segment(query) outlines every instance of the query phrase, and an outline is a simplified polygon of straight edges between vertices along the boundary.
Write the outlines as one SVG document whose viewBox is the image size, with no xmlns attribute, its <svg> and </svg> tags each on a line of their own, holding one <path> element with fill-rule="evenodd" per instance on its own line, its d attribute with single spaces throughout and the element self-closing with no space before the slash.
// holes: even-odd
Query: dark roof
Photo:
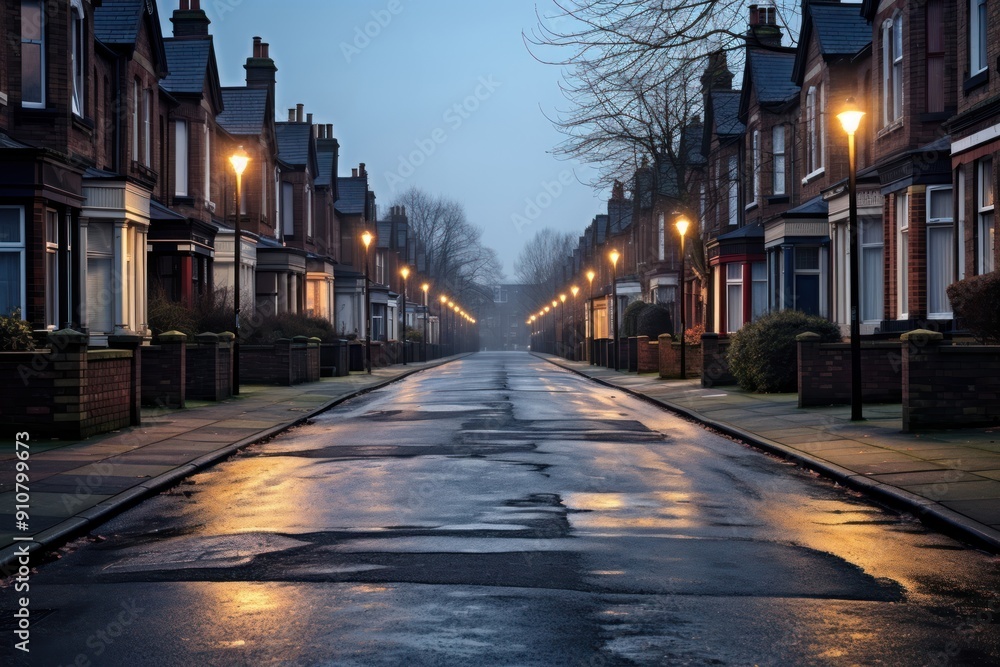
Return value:
<svg viewBox="0 0 1000 667">
<path fill-rule="evenodd" d="M 748 239 L 759 238 L 763 239 L 764 235 L 763 225 L 758 220 L 756 222 L 746 225 L 735 230 L 718 236 L 716 240 L 721 241 L 744 238 Z"/>
<path fill-rule="evenodd" d="M 365 214 L 365 209 L 367 189 L 367 179 L 360 177 L 338 177 L 337 181 L 338 193 L 338 199 L 335 205 L 336 210 L 343 214 Z"/>
<path fill-rule="evenodd" d="M 609 233 L 614 234 L 619 233 L 628 228 L 632 221 L 633 201 L 626 199 L 617 201 L 609 199 L 608 206 Z"/>
<path fill-rule="evenodd" d="M 715 90 L 710 93 L 713 109 L 716 132 L 721 137 L 732 136 L 742 134 L 745 130 L 745 126 L 739 119 L 740 91 L 725 91 Z"/>
<path fill-rule="evenodd" d="M 262 88 L 231 87 L 222 89 L 222 95 L 224 110 L 217 117 L 217 121 L 228 133 L 236 135 L 249 135 L 262 133 L 265 122 L 267 105 L 268 91 Z"/>
<path fill-rule="evenodd" d="M 750 49 L 748 55 L 752 80 L 758 101 L 762 104 L 784 102 L 799 95 L 800 88 L 792 80 L 792 73 L 795 61 L 795 51 L 781 52 L 758 49 Z"/>
<path fill-rule="evenodd" d="M 334 170 L 335 162 L 337 155 L 335 142 L 327 140 L 321 140 L 317 142 L 317 162 L 318 170 L 315 180 L 316 186 L 329 186 L 333 185 Z"/>
<path fill-rule="evenodd" d="M 142 15 L 146 8 L 146 0 L 104 0 L 94 11 L 94 32 L 95 38 L 106 44 L 123 44 L 130 45 L 136 42 Z"/>
<path fill-rule="evenodd" d="M 153 220 L 186 220 L 186 217 L 174 211 L 154 200 L 150 200 L 150 218 Z"/>
<path fill-rule="evenodd" d="M 782 216 L 787 218 L 792 217 L 826 217 L 828 214 L 828 202 L 823 199 L 822 195 L 818 195 L 798 206 L 783 213 Z"/>
<path fill-rule="evenodd" d="M 608 216 L 605 214 L 600 214 L 595 217 L 595 221 L 597 234 L 596 244 L 599 245 L 605 242 L 608 223 Z"/>
<path fill-rule="evenodd" d="M 391 247 L 392 225 L 391 221 L 378 221 L 376 224 L 376 247 L 387 249 Z"/>
<path fill-rule="evenodd" d="M 209 66 L 212 47 L 211 37 L 199 39 L 165 39 L 164 43 L 169 73 L 161 82 L 160 86 L 171 93 L 185 93 L 200 94 L 204 89 Z"/>
<path fill-rule="evenodd" d="M 298 166 L 308 165 L 311 134 L 311 125 L 307 123 L 284 122 L 275 124 L 276 135 L 278 146 L 278 158 L 288 164 Z"/>
<path fill-rule="evenodd" d="M 869 44 L 872 38 L 871 27 L 863 16 L 857 4 L 850 4 L 810 2 L 807 7 L 811 17 L 821 53 L 825 56 L 838 55 L 853 55 Z"/>
<path fill-rule="evenodd" d="M 32 147 L 28 145 L 20 142 L 2 132 L 0 132 L 0 148 L 9 149 L 28 149 Z"/>
</svg>

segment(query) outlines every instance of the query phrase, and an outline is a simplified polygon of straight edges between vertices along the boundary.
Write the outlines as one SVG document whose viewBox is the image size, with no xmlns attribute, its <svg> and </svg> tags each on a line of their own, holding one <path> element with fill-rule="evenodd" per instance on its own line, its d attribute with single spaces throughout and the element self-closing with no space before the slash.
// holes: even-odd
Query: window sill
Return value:
<svg viewBox="0 0 1000 667">
<path fill-rule="evenodd" d="M 95 126 L 94 122 L 90 119 L 84 118 L 74 113 L 72 116 L 72 121 L 73 127 L 84 132 L 89 136 L 92 136 Z"/>
<path fill-rule="evenodd" d="M 766 197 L 766 198 L 769 205 L 782 204 L 789 203 L 790 199 L 787 194 L 776 194 Z"/>
<path fill-rule="evenodd" d="M 825 173 L 825 168 L 821 167 L 805 176 L 802 180 L 802 185 L 805 185 L 815 180 L 821 176 Z"/>
<path fill-rule="evenodd" d="M 745 212 L 750 212 L 757 208 L 758 207 L 758 203 L 757 201 L 753 201 L 745 206 Z"/>
<path fill-rule="evenodd" d="M 967 78 L 963 83 L 963 91 L 967 96 L 974 90 L 983 86 L 989 82 L 989 71 L 988 68 Z"/>
<path fill-rule="evenodd" d="M 879 130 L 876 135 L 876 139 L 880 139 L 888 135 L 904 126 L 904 122 L 902 117 L 901 117 L 892 121 Z"/>
</svg>

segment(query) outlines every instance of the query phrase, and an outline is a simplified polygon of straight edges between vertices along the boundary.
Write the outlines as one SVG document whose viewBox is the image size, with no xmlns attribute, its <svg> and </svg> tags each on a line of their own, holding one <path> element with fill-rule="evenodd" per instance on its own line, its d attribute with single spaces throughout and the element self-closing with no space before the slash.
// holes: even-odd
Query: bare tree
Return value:
<svg viewBox="0 0 1000 667">
<path fill-rule="evenodd" d="M 468 221 L 463 207 L 459 202 L 431 194 L 412 186 L 396 197 L 392 205 L 405 207 L 409 224 L 414 235 L 425 249 L 428 277 L 471 307 L 471 301 L 483 301 L 486 295 L 492 298 L 491 286 L 503 280 L 502 264 L 495 250 L 484 245 L 482 241 L 482 229 Z"/>
<path fill-rule="evenodd" d="M 523 247 L 514 264 L 517 281 L 526 286 L 525 290 L 532 302 L 543 303 L 551 299 L 553 292 L 557 289 L 560 278 L 557 272 L 564 265 L 576 245 L 578 239 L 570 232 L 557 232 L 547 227 L 537 231 L 530 241 Z"/>
</svg>

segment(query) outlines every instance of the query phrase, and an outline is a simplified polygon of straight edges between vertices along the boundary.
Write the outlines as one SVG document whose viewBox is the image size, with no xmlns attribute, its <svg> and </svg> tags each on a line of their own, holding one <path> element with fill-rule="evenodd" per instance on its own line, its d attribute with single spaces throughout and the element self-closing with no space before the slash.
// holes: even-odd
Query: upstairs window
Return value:
<svg viewBox="0 0 1000 667">
<path fill-rule="evenodd" d="M 739 220 L 738 214 L 739 196 L 739 185 L 738 160 L 736 156 L 730 156 L 728 163 L 728 185 L 729 217 L 728 224 L 734 226 L 738 224 Z"/>
<path fill-rule="evenodd" d="M 140 84 L 138 80 L 134 80 L 132 88 L 131 123 L 131 159 L 138 162 L 139 156 L 139 108 Z"/>
<path fill-rule="evenodd" d="M 782 125 L 776 125 L 772 129 L 773 174 L 772 183 L 773 195 L 782 195 L 786 193 L 785 186 L 786 169 L 785 142 L 785 127 Z"/>
<path fill-rule="evenodd" d="M 927 39 L 926 74 L 926 82 L 944 82 L 945 70 L 945 43 L 943 5 L 943 0 L 928 0 L 926 11 Z M 944 100 L 944 85 L 926 85 L 926 109 L 928 113 L 938 113 L 945 111 Z"/>
<path fill-rule="evenodd" d="M 822 105 L 822 86 L 811 86 L 808 90 L 806 98 L 806 126 L 807 136 L 806 141 L 807 163 L 810 175 L 815 174 L 823 169 L 823 146 L 822 125 L 820 116 Z"/>
<path fill-rule="evenodd" d="M 152 110 L 153 101 L 152 90 L 147 88 L 143 91 L 144 95 L 143 114 L 144 114 L 143 123 L 143 164 L 149 168 L 152 164 Z"/>
<path fill-rule="evenodd" d="M 42 0 L 21 0 L 21 88 L 22 106 L 29 108 L 45 108 L 45 65 L 44 16 Z"/>
<path fill-rule="evenodd" d="M 752 203 L 758 202 L 758 197 L 760 190 L 760 181 L 761 151 L 759 131 L 755 128 L 752 133 L 751 147 L 752 171 Z"/>
<path fill-rule="evenodd" d="M 84 103 L 84 85 L 85 49 L 84 15 L 81 0 L 72 0 L 71 13 L 71 33 L 72 101 L 72 110 L 75 115 L 83 117 L 85 108 Z"/>
<path fill-rule="evenodd" d="M 902 116 L 902 72 L 903 62 L 902 39 L 902 16 L 898 13 L 883 24 L 882 35 L 882 51 L 883 55 L 882 70 L 882 91 L 883 125 L 891 124 Z"/>
<path fill-rule="evenodd" d="M 175 126 L 175 196 L 184 197 L 188 196 L 189 127 L 187 121 L 183 120 L 176 120 Z"/>
<path fill-rule="evenodd" d="M 970 0 L 969 31 L 969 75 L 973 76 L 987 70 L 987 31 L 988 25 L 986 0 Z"/>
<path fill-rule="evenodd" d="M 658 261 L 665 261 L 665 222 L 664 215 L 662 212 L 658 214 Z"/>
<path fill-rule="evenodd" d="M 977 203 L 978 222 L 977 227 L 979 248 L 978 248 L 980 275 L 991 272 L 995 269 L 994 258 L 994 243 L 995 239 L 994 214 L 994 179 L 992 159 L 983 159 L 978 164 Z"/>
<path fill-rule="evenodd" d="M 284 237 L 289 237 L 294 236 L 294 187 L 292 183 L 288 182 L 282 182 L 282 200 L 281 204 L 282 214 L 282 228 Z"/>
</svg>

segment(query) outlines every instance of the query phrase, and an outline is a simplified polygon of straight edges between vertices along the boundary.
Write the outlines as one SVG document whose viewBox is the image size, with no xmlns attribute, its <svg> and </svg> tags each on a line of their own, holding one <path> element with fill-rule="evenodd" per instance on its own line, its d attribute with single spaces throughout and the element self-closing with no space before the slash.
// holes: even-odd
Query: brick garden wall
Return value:
<svg viewBox="0 0 1000 667">
<path fill-rule="evenodd" d="M 219 335 L 208 333 L 195 336 L 196 345 L 188 345 L 186 352 L 186 390 L 187 398 L 193 400 L 203 400 L 220 401 L 232 396 L 232 366 L 233 348 L 231 335 Z"/>
<path fill-rule="evenodd" d="M 707 333 L 702 336 L 703 363 L 702 368 L 702 387 L 709 387 L 738 384 L 730 371 L 726 356 L 730 342 L 728 338 L 722 338 L 716 333 Z"/>
<path fill-rule="evenodd" d="M 85 397 L 83 404 L 83 412 L 85 416 L 81 421 L 80 432 L 81 438 L 131 426 L 132 402 L 134 398 L 131 380 L 133 357 L 132 352 L 125 350 L 100 350 L 88 352 L 86 374 Z"/>
<path fill-rule="evenodd" d="M 290 340 L 280 340 L 272 345 L 241 345 L 240 350 L 240 358 L 241 382 L 249 384 L 266 384 L 289 385 L 320 380 L 320 356 L 319 343 L 315 341 L 303 342 L 294 342 Z M 373 366 L 376 360 L 373 354 Z"/>
<path fill-rule="evenodd" d="M 851 399 L 851 352 L 849 343 L 831 343 L 821 344 L 803 334 L 798 340 L 798 407 L 840 404 L 849 404 Z M 902 399 L 902 366 L 901 343 L 892 341 L 876 342 L 864 341 L 861 348 L 862 380 L 862 396 L 864 401 L 879 403 L 899 403 Z"/>
<path fill-rule="evenodd" d="M 179 334 L 184 338 L 168 341 L 161 340 L 161 345 L 144 346 L 141 351 L 142 374 L 141 372 L 142 405 L 175 408 L 183 408 L 185 404 L 186 388 L 186 352 L 185 335 Z"/>
<path fill-rule="evenodd" d="M 659 341 L 649 341 L 648 337 L 642 336 L 637 338 L 637 364 L 639 373 L 654 373 L 659 371 Z"/>
<path fill-rule="evenodd" d="M 681 362 L 680 341 L 674 341 L 673 337 L 668 334 L 664 334 L 659 337 L 658 356 L 658 370 L 661 378 L 681 379 Z M 686 374 L 688 378 L 702 377 L 703 345 L 687 345 L 685 349 L 685 358 Z"/>
</svg>

